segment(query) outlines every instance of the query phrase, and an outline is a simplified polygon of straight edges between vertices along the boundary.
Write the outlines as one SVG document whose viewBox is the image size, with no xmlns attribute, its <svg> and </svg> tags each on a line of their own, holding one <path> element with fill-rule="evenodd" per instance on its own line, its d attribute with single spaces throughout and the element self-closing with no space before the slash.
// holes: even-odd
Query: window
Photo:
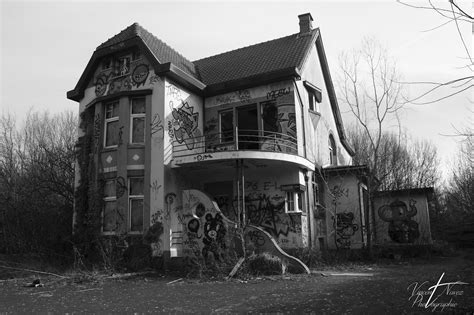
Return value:
<svg viewBox="0 0 474 315">
<path fill-rule="evenodd" d="M 116 193 L 116 183 L 115 179 L 111 180 L 106 180 L 104 187 L 104 203 L 103 218 L 102 231 L 106 233 L 109 232 L 113 232 L 117 229 L 118 225 L 117 220 Z"/>
<path fill-rule="evenodd" d="M 130 71 L 130 57 L 122 57 L 117 60 L 115 66 L 115 74 L 118 76 L 122 76 L 128 74 Z"/>
<path fill-rule="evenodd" d="M 302 192 L 291 191 L 287 191 L 286 194 L 286 205 L 285 203 L 286 212 L 303 212 L 303 197 Z"/>
<path fill-rule="evenodd" d="M 335 141 L 333 136 L 331 135 L 329 135 L 329 140 L 328 144 L 329 148 L 329 153 L 330 165 L 332 165 L 336 166 L 337 164 L 337 151 Z"/>
<path fill-rule="evenodd" d="M 145 103 L 145 98 L 133 98 L 131 101 L 131 143 L 135 143 L 143 144 L 145 141 L 145 114 L 146 110 Z"/>
<path fill-rule="evenodd" d="M 228 142 L 232 142 L 234 137 L 234 129 L 233 114 L 233 110 L 228 110 L 230 111 L 225 111 L 220 113 L 220 133 L 221 137 L 220 138 L 222 143 Z"/>
<path fill-rule="evenodd" d="M 312 91 L 308 91 L 309 103 L 309 109 L 311 110 L 319 113 L 320 111 L 319 105 L 320 101 L 320 99 L 318 102 L 318 99 L 316 95 L 317 94 Z"/>
<path fill-rule="evenodd" d="M 143 222 L 144 214 L 143 216 L 144 206 L 144 177 L 135 177 L 133 178 L 129 178 L 129 206 L 130 220 L 129 218 L 130 226 L 130 232 L 143 232 Z"/>
<path fill-rule="evenodd" d="M 319 103 L 321 103 L 322 99 L 322 95 L 321 90 L 314 85 L 307 81 L 304 81 L 304 85 L 306 88 L 308 95 L 308 97 L 309 109 L 316 112 L 320 112 Z"/>
<path fill-rule="evenodd" d="M 118 113 L 119 105 L 117 101 L 112 103 L 106 104 L 105 123 L 105 137 L 104 141 L 105 143 L 104 147 L 113 147 L 118 145 L 119 139 L 118 125 L 119 121 Z"/>
</svg>

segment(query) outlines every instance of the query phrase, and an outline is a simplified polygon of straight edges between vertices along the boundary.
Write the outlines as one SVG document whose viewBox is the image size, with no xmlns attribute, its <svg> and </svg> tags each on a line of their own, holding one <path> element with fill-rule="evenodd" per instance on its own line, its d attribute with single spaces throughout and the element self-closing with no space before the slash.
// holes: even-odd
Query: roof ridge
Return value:
<svg viewBox="0 0 474 315">
<path fill-rule="evenodd" d="M 289 35 L 261 42 L 255 44 L 251 44 L 246 46 L 231 50 L 214 55 L 206 57 L 192 61 L 193 63 L 201 61 L 223 55 L 229 53 L 238 51 L 252 47 L 262 45 L 271 42 L 279 40 L 290 37 L 299 35 L 299 33 L 295 33 Z"/>
<path fill-rule="evenodd" d="M 139 23 L 134 23 L 136 24 L 139 26 L 142 31 L 144 31 L 150 35 L 156 40 L 157 40 L 162 44 L 168 48 L 182 58 L 191 63 L 193 62 L 187 58 L 180 53 L 175 49 L 165 42 L 156 36 L 145 28 L 139 25 L 138 24 Z M 142 37 L 140 33 L 139 37 Z"/>
</svg>

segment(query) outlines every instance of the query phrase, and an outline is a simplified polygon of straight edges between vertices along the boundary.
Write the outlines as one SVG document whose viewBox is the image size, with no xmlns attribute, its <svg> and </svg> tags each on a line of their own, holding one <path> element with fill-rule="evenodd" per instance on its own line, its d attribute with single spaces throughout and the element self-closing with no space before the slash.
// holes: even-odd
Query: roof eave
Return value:
<svg viewBox="0 0 474 315">
<path fill-rule="evenodd" d="M 341 142 L 344 147 L 351 156 L 355 156 L 355 151 L 350 145 L 345 135 L 343 124 L 338 104 L 334 86 L 331 77 L 327 60 L 326 56 L 322 42 L 322 38 L 320 33 L 318 30 L 318 36 L 316 40 L 317 53 L 319 57 L 322 69 L 328 95 L 333 113 L 334 113 L 336 126 L 339 136 Z"/>
<path fill-rule="evenodd" d="M 157 75 L 169 77 L 169 78 L 178 83 L 184 87 L 196 93 L 201 93 L 205 90 L 206 86 L 205 84 L 183 71 L 181 69 L 170 62 L 167 63 L 155 65 L 154 70 Z"/>
<path fill-rule="evenodd" d="M 211 84 L 206 87 L 205 92 L 205 96 L 208 97 L 229 92 L 248 88 L 253 87 L 258 85 L 262 85 L 293 78 L 300 78 L 301 74 L 299 69 L 295 67 L 288 67 L 290 68 L 280 69 L 275 71 L 259 74 L 256 75 L 229 81 L 223 82 L 216 84 Z"/>
</svg>

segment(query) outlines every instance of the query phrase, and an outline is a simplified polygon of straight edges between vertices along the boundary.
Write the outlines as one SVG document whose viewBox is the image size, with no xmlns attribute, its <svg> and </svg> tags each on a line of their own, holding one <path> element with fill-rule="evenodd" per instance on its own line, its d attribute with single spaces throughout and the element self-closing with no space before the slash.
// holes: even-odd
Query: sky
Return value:
<svg viewBox="0 0 474 315">
<path fill-rule="evenodd" d="M 410 8 L 394 1 L 264 1 L 145 1 L 0 1 L 1 26 L 0 57 L 0 112 L 12 113 L 21 121 L 29 110 L 47 110 L 52 113 L 68 110 L 78 111 L 78 103 L 67 99 L 66 92 L 73 89 L 96 47 L 128 26 L 136 22 L 172 47 L 190 60 L 194 60 L 299 32 L 298 14 L 310 12 L 314 20 L 313 26 L 320 28 L 333 80 L 338 76 L 338 55 L 357 46 L 364 37 L 374 37 L 386 47 L 389 55 L 396 60 L 398 69 L 406 82 L 434 81 L 442 82 L 473 74 L 466 69 L 466 52 L 459 38 L 456 26 L 452 23 L 427 32 L 446 21 L 433 11 Z M 427 139 L 437 146 L 443 172 L 448 173 L 457 148 L 457 138 L 444 136 L 454 134 L 454 127 L 461 128 L 472 122 L 473 88 L 454 97 L 428 105 L 408 105 L 400 117 L 403 128 L 415 138 Z M 472 50 L 472 29 L 466 22 L 460 30 L 467 40 L 468 49 Z M 427 87 L 410 84 L 407 91 L 412 98 L 420 95 Z M 463 7 L 472 11 L 472 3 L 460 2 Z M 449 94 L 449 90 L 445 90 L 436 97 Z M 418 5 L 428 3 L 421 1 L 410 2 Z"/>
</svg>

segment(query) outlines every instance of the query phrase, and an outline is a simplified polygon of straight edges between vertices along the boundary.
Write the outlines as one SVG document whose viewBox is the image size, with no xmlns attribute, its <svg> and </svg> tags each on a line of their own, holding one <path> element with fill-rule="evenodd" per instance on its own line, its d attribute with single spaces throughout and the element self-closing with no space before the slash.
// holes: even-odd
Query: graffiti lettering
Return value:
<svg viewBox="0 0 474 315">
<path fill-rule="evenodd" d="M 217 96 L 216 99 L 216 105 L 227 104 L 229 104 L 235 102 L 235 95 L 233 94 L 229 94 L 227 95 Z"/>
<path fill-rule="evenodd" d="M 193 158 L 198 161 L 202 161 L 210 159 L 211 159 L 214 157 L 210 154 L 206 154 L 202 155 L 198 155 Z"/>
<path fill-rule="evenodd" d="M 161 80 L 159 76 L 158 75 L 155 75 L 151 76 L 149 80 L 149 84 L 151 85 L 157 82 L 160 82 Z"/>
<path fill-rule="evenodd" d="M 163 138 L 163 134 L 164 130 L 161 119 L 159 113 L 156 113 L 153 117 L 151 122 L 150 125 L 150 131 L 152 136 L 157 133 L 161 133 L 161 138 Z"/>
<path fill-rule="evenodd" d="M 260 247 L 264 245 L 265 243 L 265 239 L 261 232 L 257 230 L 252 230 L 248 232 L 248 237 L 249 235 L 250 240 L 255 246 Z"/>
<path fill-rule="evenodd" d="M 237 96 L 241 102 L 242 103 L 248 103 L 250 101 L 251 97 L 250 92 L 247 90 L 241 90 L 237 92 L 236 91 Z"/>
<path fill-rule="evenodd" d="M 271 91 L 267 93 L 267 99 L 275 99 L 282 96 L 287 95 L 290 93 L 291 89 L 290 87 L 285 87 L 287 88 L 283 88 L 276 90 Z"/>
<path fill-rule="evenodd" d="M 181 90 L 174 86 L 170 84 L 166 86 L 166 91 L 167 95 L 176 100 L 180 100 L 182 99 L 181 94 Z"/>
</svg>

